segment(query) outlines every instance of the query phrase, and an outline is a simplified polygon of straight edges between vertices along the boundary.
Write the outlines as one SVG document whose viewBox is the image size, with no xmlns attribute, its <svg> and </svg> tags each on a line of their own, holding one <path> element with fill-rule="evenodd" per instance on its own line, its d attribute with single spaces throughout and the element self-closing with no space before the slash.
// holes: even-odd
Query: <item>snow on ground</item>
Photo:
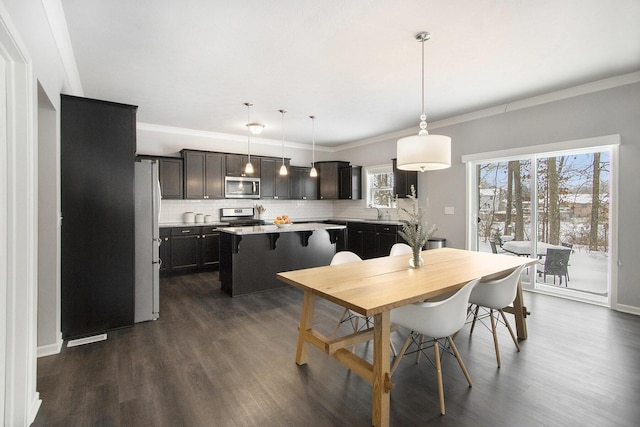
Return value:
<svg viewBox="0 0 640 427">
<path fill-rule="evenodd" d="M 608 291 L 608 254 L 601 252 L 590 252 L 583 248 L 574 248 L 570 257 L 568 270 L 569 276 L 568 289 L 580 291 L 603 296 L 606 296 Z M 480 242 L 479 250 L 483 252 L 492 252 L 489 243 Z M 553 276 L 547 275 L 546 283 L 553 286 Z M 560 287 L 558 278 L 556 276 L 556 286 Z M 540 276 L 537 281 L 541 283 L 544 277 Z M 562 287 L 565 286 L 564 279 Z"/>
</svg>

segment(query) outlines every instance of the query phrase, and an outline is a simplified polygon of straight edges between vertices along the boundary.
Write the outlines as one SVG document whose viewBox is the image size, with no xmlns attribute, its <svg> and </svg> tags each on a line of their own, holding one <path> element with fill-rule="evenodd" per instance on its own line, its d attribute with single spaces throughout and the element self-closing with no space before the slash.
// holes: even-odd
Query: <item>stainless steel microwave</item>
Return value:
<svg viewBox="0 0 640 427">
<path fill-rule="evenodd" d="M 230 177 L 228 175 L 225 179 L 225 198 L 252 198 L 256 199 L 260 198 L 260 178 L 246 177 Z"/>
</svg>

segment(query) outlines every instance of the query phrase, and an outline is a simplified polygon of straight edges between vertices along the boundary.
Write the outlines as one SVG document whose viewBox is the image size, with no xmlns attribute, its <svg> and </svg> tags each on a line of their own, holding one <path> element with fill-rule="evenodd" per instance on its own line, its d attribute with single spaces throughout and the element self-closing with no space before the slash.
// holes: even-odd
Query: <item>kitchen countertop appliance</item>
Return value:
<svg viewBox="0 0 640 427">
<path fill-rule="evenodd" d="M 255 218 L 254 208 L 220 208 L 220 222 L 228 223 L 231 227 L 247 226 L 260 225 L 264 225 L 264 221 Z"/>
</svg>

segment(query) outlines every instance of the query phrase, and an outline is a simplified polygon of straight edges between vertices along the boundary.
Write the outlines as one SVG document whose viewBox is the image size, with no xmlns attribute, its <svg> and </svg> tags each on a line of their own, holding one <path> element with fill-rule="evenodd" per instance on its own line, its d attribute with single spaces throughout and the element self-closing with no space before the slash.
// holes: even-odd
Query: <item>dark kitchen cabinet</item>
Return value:
<svg viewBox="0 0 640 427">
<path fill-rule="evenodd" d="M 177 272 L 183 270 L 190 270 L 198 267 L 200 232 L 199 227 L 177 227 L 171 229 L 171 272 Z"/>
<path fill-rule="evenodd" d="M 224 198 L 225 153 L 208 152 L 188 150 L 182 150 L 184 162 L 185 190 L 185 199 L 219 199 Z"/>
<path fill-rule="evenodd" d="M 61 230 L 61 330 L 63 339 L 76 338 L 104 333 L 110 330 L 134 325 L 135 295 L 135 232 L 134 161 L 136 149 L 136 106 L 65 95 L 61 95 L 61 142 L 60 146 L 61 178 L 61 208 L 64 221 Z"/>
<path fill-rule="evenodd" d="M 161 245 L 160 250 L 160 258 L 167 267 L 161 268 L 161 272 L 166 273 L 172 272 L 195 271 L 219 266 L 219 233 L 216 226 L 197 226 L 195 227 L 184 227 L 162 228 L 160 230 Z"/>
<path fill-rule="evenodd" d="M 317 177 L 310 177 L 310 168 L 304 167 L 291 166 L 290 170 L 291 190 L 291 198 L 299 200 L 313 200 L 317 199 Z"/>
<path fill-rule="evenodd" d="M 361 176 L 362 166 L 349 166 L 347 167 L 343 167 L 339 169 L 339 199 L 361 199 Z"/>
<path fill-rule="evenodd" d="M 375 224 L 365 223 L 348 223 L 347 232 L 347 239 L 349 251 L 354 252 L 363 259 L 367 259 L 376 257 L 378 253 L 376 241 L 376 237 Z"/>
<path fill-rule="evenodd" d="M 248 155 L 234 154 L 226 154 L 225 159 L 226 175 L 237 177 L 243 176 L 260 177 L 261 175 L 261 167 L 260 163 L 261 161 L 259 156 L 252 156 L 251 161 L 253 168 L 253 174 L 245 174 L 245 168 L 248 161 Z"/>
<path fill-rule="evenodd" d="M 220 237 L 216 227 L 214 226 L 202 226 L 200 229 L 200 247 L 198 265 L 200 268 L 214 267 L 219 265 L 219 245 Z"/>
<path fill-rule="evenodd" d="M 279 173 L 280 168 L 282 164 L 282 159 L 265 157 L 261 157 L 260 162 L 261 192 L 261 198 L 286 199 L 290 198 L 290 175 L 281 176 Z M 285 165 L 289 171 L 290 169 L 290 160 L 285 158 Z"/>
<path fill-rule="evenodd" d="M 370 223 L 349 222 L 347 226 L 347 236 L 348 250 L 358 254 L 361 258 L 366 259 L 374 258 L 389 255 L 390 249 L 398 240 L 397 230 L 398 231 L 397 225 L 393 225 Z"/>
<path fill-rule="evenodd" d="M 321 162 L 316 162 L 315 165 L 318 172 L 317 183 L 318 194 L 317 197 L 321 200 L 335 200 L 340 198 L 340 169 L 349 166 L 349 162 L 335 161 L 325 161 Z"/>
<path fill-rule="evenodd" d="M 171 228 L 160 228 L 159 232 L 160 244 L 159 248 L 160 268 L 160 273 L 166 273 L 170 271 L 171 263 Z"/>
<path fill-rule="evenodd" d="M 398 230 L 398 226 L 396 225 L 376 224 L 376 240 L 378 255 L 376 256 L 385 256 L 389 255 L 392 246 L 399 241 Z"/>
<path fill-rule="evenodd" d="M 158 164 L 158 168 L 162 199 L 184 199 L 183 186 L 183 159 L 179 158 L 157 158 Z"/>
<path fill-rule="evenodd" d="M 417 197 L 418 191 L 418 172 L 414 171 L 406 171 L 397 169 L 397 160 L 392 158 L 393 172 L 393 191 L 395 195 L 399 198 L 407 198 L 411 193 L 410 189 L 413 184 Z"/>
</svg>

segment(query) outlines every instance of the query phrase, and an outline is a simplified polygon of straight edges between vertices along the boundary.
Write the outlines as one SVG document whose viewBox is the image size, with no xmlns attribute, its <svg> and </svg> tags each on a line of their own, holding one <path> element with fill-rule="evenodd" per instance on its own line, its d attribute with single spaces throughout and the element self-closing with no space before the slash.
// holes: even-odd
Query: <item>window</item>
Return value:
<svg viewBox="0 0 640 427">
<path fill-rule="evenodd" d="M 366 167 L 366 180 L 367 206 L 371 206 L 381 208 L 396 208 L 393 192 L 393 174 L 392 165 L 384 165 L 380 166 Z"/>
<path fill-rule="evenodd" d="M 468 231 L 469 247 L 481 251 L 530 256 L 541 260 L 536 269 L 530 269 L 523 277 L 523 286 L 529 289 L 609 306 L 614 284 L 612 280 L 617 250 L 615 243 L 616 227 L 616 165 L 618 136 L 608 136 L 529 148 L 527 152 L 504 151 L 462 157 L 467 163 L 467 183 L 469 191 L 469 217 L 474 218 Z"/>
</svg>

